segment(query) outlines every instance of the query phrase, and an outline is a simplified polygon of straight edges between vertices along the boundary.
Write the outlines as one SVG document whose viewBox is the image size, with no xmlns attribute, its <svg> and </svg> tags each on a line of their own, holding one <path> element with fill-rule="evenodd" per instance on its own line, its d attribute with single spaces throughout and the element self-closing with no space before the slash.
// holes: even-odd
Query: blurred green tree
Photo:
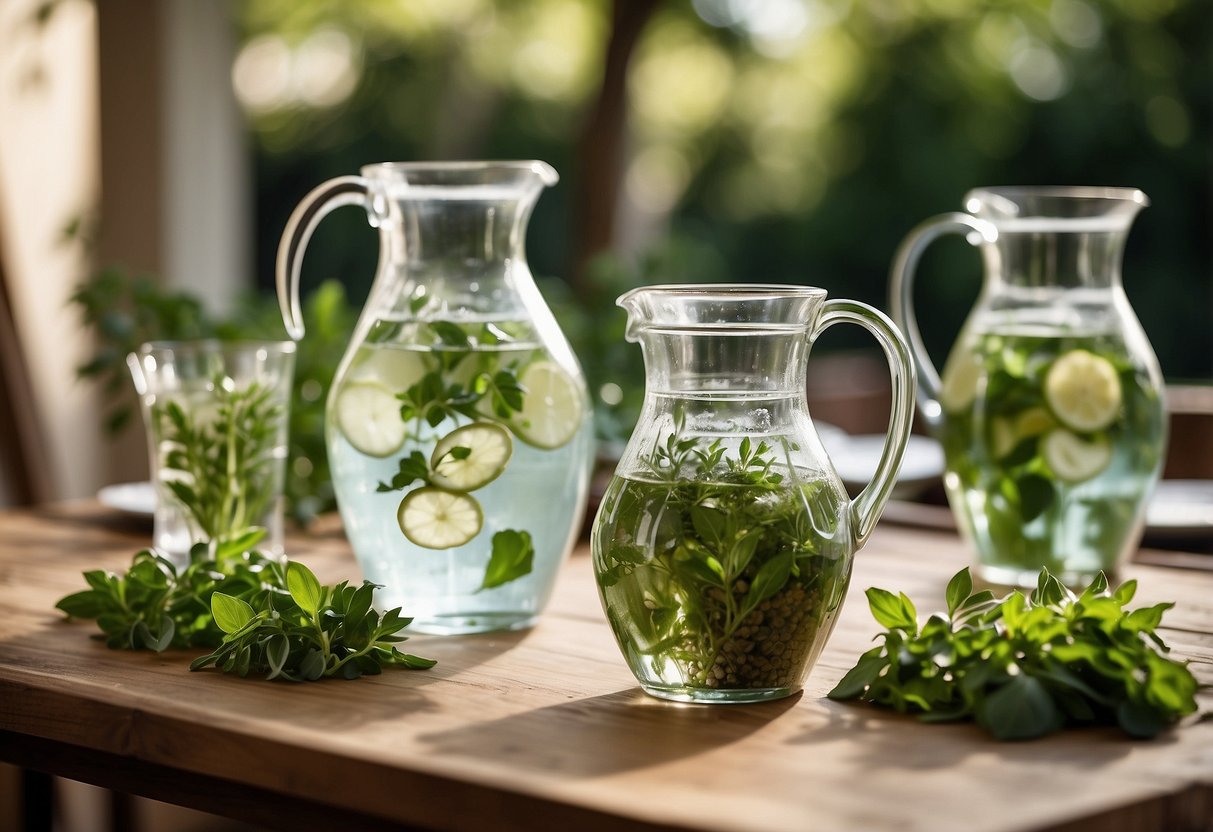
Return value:
<svg viewBox="0 0 1213 832">
<path fill-rule="evenodd" d="M 571 279 L 587 275 L 589 254 L 605 250 L 638 263 L 640 253 L 670 238 L 714 279 L 809 283 L 884 306 L 888 263 L 901 236 L 926 216 L 957 208 L 969 187 L 997 184 L 1102 184 L 1139 186 L 1154 200 L 1131 234 L 1125 267 L 1127 290 L 1170 378 L 1213 378 L 1213 179 L 1209 155 L 1213 117 L 1213 5 L 1205 0 L 554 0 L 353 0 L 341 4 L 293 0 L 242 0 L 235 7 L 244 42 L 232 75 L 257 139 L 259 272 L 268 287 L 276 242 L 292 205 L 318 181 L 376 160 L 541 157 L 569 175 L 537 208 L 529 246 L 534 271 Z M 318 232 L 305 269 L 305 284 L 340 275 L 356 298 L 365 292 L 374 270 L 375 236 L 356 212 L 340 212 Z M 941 245 L 924 261 L 923 288 L 945 312 L 925 335 L 932 352 L 941 359 L 978 288 L 978 257 L 956 241 Z M 593 279 L 574 281 L 582 299 L 597 297 Z M 634 279 L 674 279 L 637 265 Z M 829 346 L 851 343 L 831 334 Z"/>
</svg>

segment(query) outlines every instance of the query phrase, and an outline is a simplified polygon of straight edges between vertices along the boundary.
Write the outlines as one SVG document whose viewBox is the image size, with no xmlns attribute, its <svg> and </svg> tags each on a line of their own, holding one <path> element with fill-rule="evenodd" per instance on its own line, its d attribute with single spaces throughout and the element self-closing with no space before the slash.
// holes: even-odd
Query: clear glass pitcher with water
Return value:
<svg viewBox="0 0 1213 832">
<path fill-rule="evenodd" d="M 363 205 L 380 238 L 380 262 L 372 289 L 333 382 L 326 408 L 326 440 L 335 491 L 345 529 L 366 579 L 381 585 L 378 602 L 387 607 L 402 606 L 418 631 L 437 633 L 467 633 L 529 626 L 548 600 L 557 570 L 581 526 L 592 458 L 591 410 L 584 379 L 572 351 L 536 287 L 523 250 L 528 219 L 541 191 L 558 180 L 554 169 L 541 162 L 381 163 L 319 185 L 297 208 L 285 230 L 278 257 L 278 290 L 288 331 L 296 340 L 304 335 L 297 287 L 300 259 L 313 228 L 333 207 Z"/>
<path fill-rule="evenodd" d="M 629 315 L 627 339 L 642 346 L 646 372 L 644 407 L 593 524 L 591 549 L 603 607 L 627 662 L 644 689 L 655 696 L 682 701 L 747 702 L 783 697 L 799 690 L 832 629 L 846 593 L 854 552 L 866 542 L 892 489 L 911 426 L 914 390 L 913 366 L 903 337 L 882 313 L 857 302 L 827 299 L 825 290 L 798 286 L 685 285 L 640 288 L 618 299 Z M 875 334 L 891 366 L 893 406 L 884 452 L 871 482 L 852 503 L 818 438 L 806 402 L 806 370 L 810 347 L 823 330 L 839 322 L 857 323 Z"/>
<path fill-rule="evenodd" d="M 1139 540 L 1147 499 L 1162 466 L 1166 424 L 1161 376 L 1156 357 L 1124 293 L 1121 280 L 1122 252 L 1132 221 L 1148 199 L 1136 189 L 1083 187 L 978 188 L 964 198 L 967 211 L 934 218 L 911 232 L 898 253 L 890 278 L 893 314 L 910 339 L 919 372 L 920 412 L 945 446 L 947 495 L 962 532 L 977 551 L 981 577 L 999 584 L 1034 586 L 1042 566 L 1072 585 L 1085 583 L 1101 570 L 1112 572 Z M 941 381 L 923 345 L 912 301 L 914 271 L 923 249 L 947 232 L 963 234 L 981 249 L 985 270 L 983 288 L 948 357 Z"/>
</svg>

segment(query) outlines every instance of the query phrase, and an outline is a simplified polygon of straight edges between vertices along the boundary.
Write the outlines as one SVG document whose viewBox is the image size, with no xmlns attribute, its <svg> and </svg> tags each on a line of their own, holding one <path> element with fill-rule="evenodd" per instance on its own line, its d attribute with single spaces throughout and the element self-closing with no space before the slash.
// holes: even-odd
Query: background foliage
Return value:
<svg viewBox="0 0 1213 832">
<path fill-rule="evenodd" d="M 277 238 L 295 201 L 324 178 L 387 159 L 544 158 L 565 174 L 565 180 L 541 199 L 527 244 L 534 271 L 574 283 L 573 300 L 595 317 L 617 314 L 574 256 L 576 241 L 587 236 L 573 197 L 592 160 L 577 157 L 579 130 L 593 119 L 613 21 L 630 8 L 645 20 L 627 68 L 627 149 L 609 263 L 592 267 L 635 280 L 691 279 L 810 283 L 884 307 L 889 262 L 898 242 L 914 225 L 932 214 L 958 209 L 968 188 L 997 184 L 1098 184 L 1139 186 L 1153 199 L 1130 236 L 1125 266 L 1126 288 L 1170 379 L 1213 378 L 1213 214 L 1209 150 L 1213 120 L 1213 4 L 1199 0 L 865 0 L 552 0 L 355 0 L 339 4 L 285 0 L 243 0 L 234 6 L 244 42 L 233 76 L 256 138 L 258 274 L 268 288 Z M 942 358 L 978 287 L 979 258 L 960 241 L 941 242 L 925 259 L 921 295 L 938 324 L 924 334 L 932 353 Z M 359 302 L 373 274 L 377 242 L 358 211 L 336 213 L 316 235 L 304 271 L 305 286 L 336 275 Z M 825 348 L 852 346 L 845 336 L 829 334 Z"/>
</svg>

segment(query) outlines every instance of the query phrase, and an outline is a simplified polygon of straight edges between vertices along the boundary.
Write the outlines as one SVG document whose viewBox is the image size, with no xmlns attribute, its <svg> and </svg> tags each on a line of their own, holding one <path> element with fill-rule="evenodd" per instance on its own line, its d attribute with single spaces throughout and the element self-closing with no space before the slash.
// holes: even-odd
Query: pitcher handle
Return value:
<svg viewBox="0 0 1213 832">
<path fill-rule="evenodd" d="M 881 347 L 889 364 L 892 387 L 892 404 L 888 431 L 879 463 L 871 481 L 850 505 L 850 519 L 856 549 L 863 546 L 879 518 L 895 484 L 897 474 L 910 434 L 914 410 L 915 370 L 907 341 L 888 316 L 867 304 L 849 300 L 826 300 L 818 323 L 809 339 L 814 342 L 825 329 L 837 323 L 847 322 L 857 324 L 871 332 Z"/>
<path fill-rule="evenodd" d="M 322 219 L 334 209 L 349 205 L 360 205 L 369 210 L 369 190 L 367 181 L 361 176 L 343 176 L 328 180 L 309 192 L 291 214 L 281 238 L 276 257 L 276 282 L 280 308 L 288 335 L 294 340 L 300 340 L 305 333 L 299 290 L 300 273 L 303 255 L 311 235 Z"/>
<path fill-rule="evenodd" d="M 894 319 L 902 329 L 910 345 L 920 384 L 918 391 L 920 413 L 929 426 L 935 427 L 941 421 L 942 413 L 939 397 L 941 384 L 940 377 L 925 348 L 917 323 L 913 305 L 913 282 L 919 260 L 928 246 L 941 236 L 954 233 L 965 234 L 969 244 L 995 243 L 998 232 L 993 224 L 960 212 L 941 215 L 927 220 L 912 230 L 903 241 L 897 250 L 890 276 L 890 306 Z"/>
</svg>

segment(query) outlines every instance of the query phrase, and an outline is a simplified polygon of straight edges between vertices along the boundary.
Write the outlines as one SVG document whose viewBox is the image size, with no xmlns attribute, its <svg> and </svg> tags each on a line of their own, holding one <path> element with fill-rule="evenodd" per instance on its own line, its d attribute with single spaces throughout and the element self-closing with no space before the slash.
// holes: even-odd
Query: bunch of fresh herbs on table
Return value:
<svg viewBox="0 0 1213 832">
<path fill-rule="evenodd" d="M 920 628 L 915 607 L 907 596 L 872 587 L 866 592 L 875 621 L 887 628 L 881 644 L 865 653 L 828 696 L 837 700 L 860 699 L 936 722 L 974 719 L 1000 741 L 1037 738 L 1072 725 L 1115 724 L 1132 737 L 1151 738 L 1195 711 L 1198 684 L 1186 665 L 1164 655 L 1168 648 L 1156 632 L 1170 602 L 1127 611 L 1137 585 L 1130 579 L 1111 592 L 1103 574 L 1077 596 L 1046 571 L 1041 572 L 1037 588 L 1027 597 L 1018 590 L 999 600 L 988 590 L 975 593 L 967 568 L 954 576 L 946 589 L 947 614 L 932 614 Z"/>
<path fill-rule="evenodd" d="M 379 673 L 385 665 L 424 670 L 436 662 L 399 651 L 397 645 L 407 639 L 398 633 L 411 622 L 397 607 L 380 615 L 371 605 L 375 584 L 323 586 L 304 564 L 273 559 L 250 549 L 265 533 L 255 528 L 244 539 L 197 544 L 191 551 L 189 564 L 182 570 L 152 550 L 140 551 L 124 575 L 96 569 L 83 575 L 90 588 L 62 598 L 56 606 L 73 618 L 95 619 L 111 648 L 164 650 L 168 648 L 206 647 L 214 651 L 192 662 L 191 670 L 212 665 L 244 677 L 251 673 L 297 681 L 334 677 L 350 679 Z"/>
</svg>

